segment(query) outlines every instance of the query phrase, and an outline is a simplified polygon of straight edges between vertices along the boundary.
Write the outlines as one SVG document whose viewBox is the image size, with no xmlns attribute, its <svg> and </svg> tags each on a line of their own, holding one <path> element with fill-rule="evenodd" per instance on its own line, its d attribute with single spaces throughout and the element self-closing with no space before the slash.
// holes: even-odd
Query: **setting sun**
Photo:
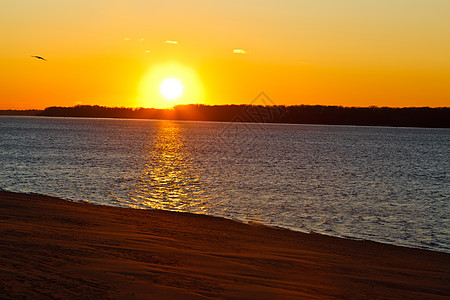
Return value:
<svg viewBox="0 0 450 300">
<path fill-rule="evenodd" d="M 204 90 L 202 81 L 194 69 L 176 62 L 170 62 L 152 65 L 142 77 L 139 86 L 136 106 L 139 107 L 169 108 L 175 105 L 184 104 L 201 103 L 205 102 Z"/>
<path fill-rule="evenodd" d="M 183 91 L 183 84 L 178 79 L 174 78 L 166 78 L 161 84 L 160 91 L 163 96 L 168 99 L 172 100 L 176 99 L 180 97 Z"/>
</svg>

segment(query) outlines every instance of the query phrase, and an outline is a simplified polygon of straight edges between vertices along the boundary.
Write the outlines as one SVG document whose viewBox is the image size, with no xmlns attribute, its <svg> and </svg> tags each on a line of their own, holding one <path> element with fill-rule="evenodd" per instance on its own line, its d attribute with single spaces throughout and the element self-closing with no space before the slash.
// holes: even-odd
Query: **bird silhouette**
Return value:
<svg viewBox="0 0 450 300">
<path fill-rule="evenodd" d="M 30 56 L 44 61 L 46 61 L 48 60 L 40 56 L 34 55 Z"/>
</svg>

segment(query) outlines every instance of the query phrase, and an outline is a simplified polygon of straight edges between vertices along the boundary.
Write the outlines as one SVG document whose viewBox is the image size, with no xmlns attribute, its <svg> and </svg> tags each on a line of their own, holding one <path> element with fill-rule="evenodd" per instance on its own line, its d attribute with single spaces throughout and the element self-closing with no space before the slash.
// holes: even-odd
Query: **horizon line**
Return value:
<svg viewBox="0 0 450 300">
<path fill-rule="evenodd" d="M 58 108 L 65 108 L 88 107 L 115 108 L 126 109 L 131 109 L 135 110 L 142 109 L 170 110 L 177 108 L 175 107 L 196 106 L 205 106 L 209 107 L 228 106 L 252 106 L 275 107 L 298 107 L 302 106 L 317 107 L 317 106 L 324 107 L 354 108 L 374 108 L 381 109 L 379 108 L 400 109 L 426 108 L 433 109 L 437 109 L 450 108 L 450 106 L 438 106 L 434 107 L 430 106 L 378 106 L 374 105 L 366 106 L 354 106 L 334 105 L 312 104 L 305 104 L 283 105 L 271 104 L 273 105 L 253 104 L 214 104 L 194 103 L 189 104 L 178 104 L 171 107 L 166 108 L 144 107 L 120 106 L 107 106 L 96 104 L 79 104 L 71 106 L 49 106 L 42 109 L 37 108 L 19 109 L 10 108 L 0 109 L 0 111 L 44 111 L 45 109 L 57 107 Z"/>
</svg>

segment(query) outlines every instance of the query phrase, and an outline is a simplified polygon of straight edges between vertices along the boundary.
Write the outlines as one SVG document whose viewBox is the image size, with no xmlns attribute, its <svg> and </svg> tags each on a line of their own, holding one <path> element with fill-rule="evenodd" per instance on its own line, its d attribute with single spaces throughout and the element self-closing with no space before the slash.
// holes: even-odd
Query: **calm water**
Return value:
<svg viewBox="0 0 450 300">
<path fill-rule="evenodd" d="M 154 121 L 133 120 L 14 117 L 0 117 L 0 188 L 12 191 L 52 195 L 73 200 L 87 200 L 94 203 L 139 208 L 153 208 L 209 214 L 244 221 L 251 221 L 303 231 L 311 231 L 344 237 L 359 238 L 450 252 L 450 129 L 395 128 L 334 126 L 238 124 L 234 123 Z"/>
</svg>

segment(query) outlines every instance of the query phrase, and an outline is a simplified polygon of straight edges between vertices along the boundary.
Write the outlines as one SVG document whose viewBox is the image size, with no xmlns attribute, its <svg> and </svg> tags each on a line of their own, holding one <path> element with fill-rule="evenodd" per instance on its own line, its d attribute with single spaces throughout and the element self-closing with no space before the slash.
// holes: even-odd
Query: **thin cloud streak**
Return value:
<svg viewBox="0 0 450 300">
<path fill-rule="evenodd" d="M 233 53 L 236 54 L 248 54 L 248 52 L 246 50 L 242 49 L 233 49 Z"/>
</svg>

